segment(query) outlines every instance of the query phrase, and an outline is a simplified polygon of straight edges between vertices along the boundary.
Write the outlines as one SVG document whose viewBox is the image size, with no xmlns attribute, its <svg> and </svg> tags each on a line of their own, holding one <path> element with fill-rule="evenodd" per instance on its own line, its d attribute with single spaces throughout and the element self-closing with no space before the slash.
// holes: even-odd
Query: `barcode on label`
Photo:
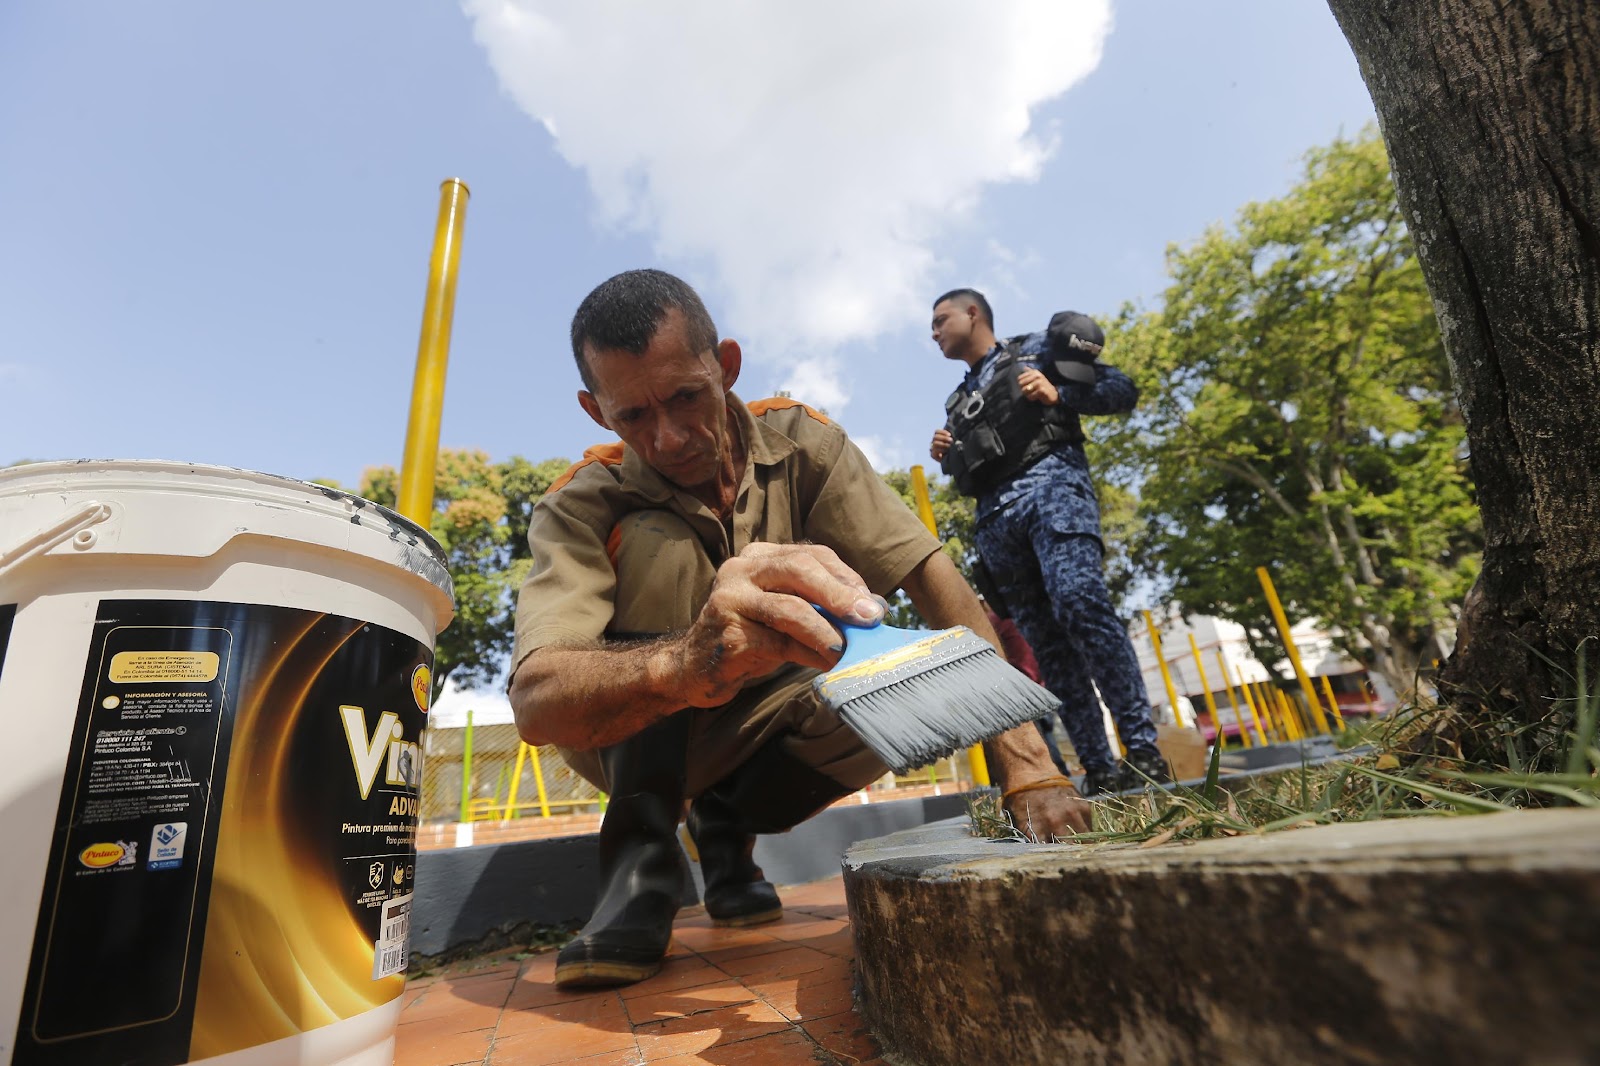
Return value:
<svg viewBox="0 0 1600 1066">
<path fill-rule="evenodd" d="M 408 894 L 388 900 L 384 903 L 381 914 L 379 936 L 374 945 L 375 952 L 372 979 L 377 980 L 403 972 L 408 964 L 409 913 L 412 896 Z"/>
<path fill-rule="evenodd" d="M 380 935 L 380 941 L 390 941 L 407 938 L 409 933 L 409 912 L 396 917 L 385 919 Z"/>
</svg>

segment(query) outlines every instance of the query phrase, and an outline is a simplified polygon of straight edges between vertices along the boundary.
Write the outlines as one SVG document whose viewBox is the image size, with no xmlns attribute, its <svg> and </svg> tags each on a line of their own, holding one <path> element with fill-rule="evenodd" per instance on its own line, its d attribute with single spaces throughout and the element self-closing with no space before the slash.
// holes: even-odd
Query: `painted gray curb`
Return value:
<svg viewBox="0 0 1600 1066">
<path fill-rule="evenodd" d="M 428 957 L 479 941 L 493 933 L 521 925 L 562 926 L 582 924 L 591 912 L 598 888 L 598 836 L 589 835 L 419 852 L 416 885 L 412 911 L 411 952 Z M 954 794 L 909 800 L 835 805 L 789 832 L 759 838 L 754 857 L 774 884 L 798 884 L 838 875 L 843 853 L 856 842 L 965 813 L 965 795 Z M 694 883 L 685 885 L 685 904 L 698 903 L 701 884 L 697 864 L 687 864 Z"/>
</svg>

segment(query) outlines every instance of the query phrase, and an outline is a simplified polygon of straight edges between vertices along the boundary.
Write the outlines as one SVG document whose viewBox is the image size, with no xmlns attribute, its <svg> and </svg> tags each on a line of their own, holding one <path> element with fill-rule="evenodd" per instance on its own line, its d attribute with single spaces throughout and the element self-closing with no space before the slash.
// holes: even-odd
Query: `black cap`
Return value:
<svg viewBox="0 0 1600 1066">
<path fill-rule="evenodd" d="M 1105 340 L 1103 331 L 1089 316 L 1073 311 L 1062 311 L 1052 316 L 1047 330 L 1050 350 L 1059 359 L 1087 362 L 1094 362 L 1102 351 Z"/>
</svg>

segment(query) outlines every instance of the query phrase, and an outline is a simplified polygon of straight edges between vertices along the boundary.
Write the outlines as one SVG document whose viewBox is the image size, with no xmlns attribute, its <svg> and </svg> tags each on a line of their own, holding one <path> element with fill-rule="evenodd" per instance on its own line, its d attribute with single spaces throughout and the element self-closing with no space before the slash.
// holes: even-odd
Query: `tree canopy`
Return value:
<svg viewBox="0 0 1600 1066">
<path fill-rule="evenodd" d="M 1276 643 L 1255 568 L 1268 565 L 1292 615 L 1311 615 L 1340 628 L 1346 650 L 1366 661 L 1403 692 L 1435 655 L 1435 638 L 1475 576 L 1481 535 L 1465 463 L 1464 434 L 1434 316 L 1379 138 L 1371 131 L 1309 153 L 1303 177 L 1285 197 L 1243 207 L 1232 228 L 1214 227 L 1190 246 L 1168 249 L 1169 286 L 1158 311 L 1123 310 L 1108 332 L 1107 359 L 1132 374 L 1141 387 L 1141 406 L 1128 420 L 1094 420 L 1091 450 L 1100 476 L 1139 498 L 1128 572 L 1141 575 L 1186 612 L 1217 615 L 1241 623 L 1269 648 Z"/>
<path fill-rule="evenodd" d="M 434 677 L 440 691 L 449 677 L 470 689 L 492 685 L 504 671 L 513 646 L 515 595 L 531 564 L 527 533 L 532 507 L 570 463 L 559 458 L 533 464 L 520 456 L 495 464 L 481 450 L 441 450 L 436 465 L 434 510 L 429 530 L 443 547 L 455 585 L 456 618 L 438 639 Z M 400 478 L 392 466 L 368 468 L 357 493 L 377 503 L 394 507 Z"/>
</svg>

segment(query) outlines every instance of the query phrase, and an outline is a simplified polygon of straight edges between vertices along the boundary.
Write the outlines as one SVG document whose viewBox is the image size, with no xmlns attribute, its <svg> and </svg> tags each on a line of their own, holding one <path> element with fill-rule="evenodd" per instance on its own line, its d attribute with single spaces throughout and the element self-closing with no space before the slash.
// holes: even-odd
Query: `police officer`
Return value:
<svg viewBox="0 0 1600 1066">
<path fill-rule="evenodd" d="M 1097 323 L 1077 312 L 1058 312 L 1046 331 L 997 342 L 988 300 L 974 289 L 956 289 L 934 301 L 931 336 L 946 358 L 967 363 L 968 373 L 946 402 L 947 424 L 933 435 L 929 453 L 963 493 L 977 498 L 977 548 L 997 594 L 1033 648 L 1047 686 L 1062 701 L 1061 718 L 1086 773 L 1086 793 L 1106 792 L 1171 778 L 1158 748 L 1147 693 L 1126 626 L 1115 614 L 1105 582 L 1097 502 L 1084 449 L 1080 415 L 1124 414 L 1134 407 L 1138 392 L 1129 377 L 1097 360 L 1105 339 Z M 1106 741 L 1099 701 L 1109 708 L 1127 756 L 1120 766 Z"/>
</svg>

